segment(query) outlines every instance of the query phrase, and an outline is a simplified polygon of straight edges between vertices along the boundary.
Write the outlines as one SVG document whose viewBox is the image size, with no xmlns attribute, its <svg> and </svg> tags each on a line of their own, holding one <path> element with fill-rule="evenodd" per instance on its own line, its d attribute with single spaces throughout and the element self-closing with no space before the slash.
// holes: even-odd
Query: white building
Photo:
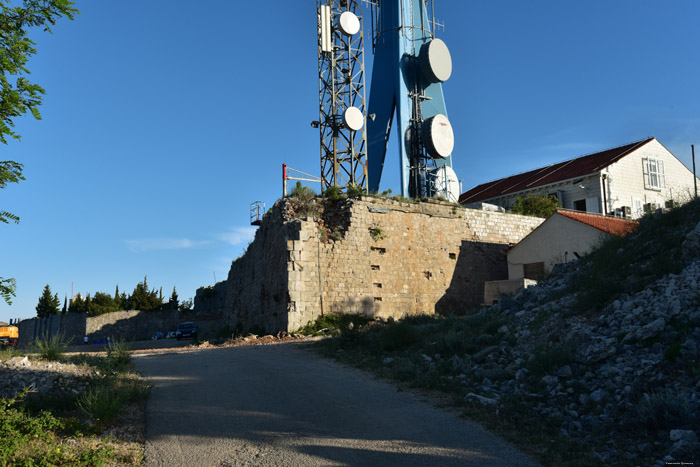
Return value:
<svg viewBox="0 0 700 467">
<path fill-rule="evenodd" d="M 590 252 L 604 240 L 612 236 L 623 236 L 635 230 L 639 224 L 635 221 L 596 214 L 560 209 L 509 250 L 507 255 L 508 273 L 508 280 L 489 281 L 484 284 L 484 303 L 490 305 L 498 302 L 503 295 L 514 295 L 519 289 L 535 284 L 549 273 L 555 265 L 575 260 Z"/>
<path fill-rule="evenodd" d="M 583 256 L 591 251 L 604 240 L 612 236 L 623 236 L 635 230 L 639 224 L 635 221 L 615 218 L 598 214 L 585 213 L 560 209 L 523 239 L 508 252 L 507 256 L 509 280 L 524 279 L 539 280 L 551 271 L 554 265 L 572 261 Z"/>
<path fill-rule="evenodd" d="M 671 202 L 688 201 L 694 194 L 694 178 L 692 172 L 655 138 L 649 138 L 641 141 L 581 157 L 480 185 L 462 194 L 459 199 L 460 203 L 468 206 L 475 206 L 479 203 L 489 203 L 509 209 L 517 198 L 529 195 L 555 195 L 565 209 L 631 218 L 639 218 L 646 212 L 668 206 Z"/>
</svg>

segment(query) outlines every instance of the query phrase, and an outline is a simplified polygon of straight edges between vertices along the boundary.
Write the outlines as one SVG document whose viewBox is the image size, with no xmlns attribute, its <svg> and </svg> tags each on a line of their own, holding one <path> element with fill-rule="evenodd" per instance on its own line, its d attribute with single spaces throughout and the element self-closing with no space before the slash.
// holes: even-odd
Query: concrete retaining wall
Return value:
<svg viewBox="0 0 700 467">
<path fill-rule="evenodd" d="M 59 332 L 73 344 L 81 344 L 86 335 L 90 342 L 109 339 L 115 341 L 122 339 L 126 341 L 136 341 L 149 340 L 159 331 L 165 334 L 169 331 L 175 331 L 179 323 L 183 321 L 194 321 L 199 327 L 199 339 L 207 339 L 215 335 L 222 329 L 221 315 L 210 315 L 206 316 L 190 314 L 182 314 L 177 311 L 150 311 L 146 312 L 134 310 L 115 312 L 93 317 L 80 313 L 68 313 L 64 315 L 55 315 L 45 318 L 36 318 L 20 321 L 18 325 L 20 338 L 19 345 L 23 347 L 30 345 L 36 338 L 55 336 Z"/>
</svg>

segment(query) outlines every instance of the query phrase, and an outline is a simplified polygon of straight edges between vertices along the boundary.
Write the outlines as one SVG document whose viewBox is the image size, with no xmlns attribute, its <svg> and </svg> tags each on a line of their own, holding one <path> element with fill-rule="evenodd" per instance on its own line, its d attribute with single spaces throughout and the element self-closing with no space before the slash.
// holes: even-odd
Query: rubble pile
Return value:
<svg viewBox="0 0 700 467">
<path fill-rule="evenodd" d="M 70 393 L 78 395 L 89 387 L 88 379 L 95 371 L 86 367 L 72 364 L 31 359 L 25 356 L 17 356 L 4 361 L 0 361 L 0 398 L 10 398 L 25 388 L 30 388 L 30 392 L 51 396 L 62 396 Z"/>
<path fill-rule="evenodd" d="M 601 436 L 607 441 L 595 454 L 603 463 L 629 463 L 631 459 L 654 459 L 659 465 L 700 459 L 700 307 L 700 249 L 693 249 L 700 238 L 700 224 L 687 236 L 683 246 L 687 264 L 680 274 L 669 274 L 652 283 L 637 293 L 621 296 L 597 311 L 575 312 L 576 294 L 572 285 L 585 266 L 575 262 L 561 267 L 547 280 L 481 312 L 503 316 L 507 324 L 497 330 L 502 342 L 470 356 L 458 356 L 469 394 L 466 398 L 482 404 L 505 407 L 501 402 L 506 398 L 527 402 L 538 416 L 548 417 L 559 426 L 561 435 L 588 445 L 600 446 Z"/>
</svg>

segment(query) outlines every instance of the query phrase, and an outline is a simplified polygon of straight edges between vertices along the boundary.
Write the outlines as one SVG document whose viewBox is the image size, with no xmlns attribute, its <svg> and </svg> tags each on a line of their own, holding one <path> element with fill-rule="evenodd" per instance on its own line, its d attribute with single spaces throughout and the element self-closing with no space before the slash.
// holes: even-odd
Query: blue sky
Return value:
<svg viewBox="0 0 700 467">
<path fill-rule="evenodd" d="M 194 296 L 196 288 L 226 279 L 231 261 L 242 253 L 255 233 L 249 224 L 249 203 L 260 200 L 271 206 L 281 195 L 281 163 L 314 175 L 320 172 L 318 133 L 308 123 L 318 118 L 318 88 L 314 0 L 260 2 L 155 0 L 77 1 L 81 14 L 74 22 L 60 21 L 52 36 L 36 30 L 38 53 L 31 61 L 32 79 L 47 89 L 40 122 L 27 117 L 15 121 L 22 140 L 0 148 L 1 158 L 25 163 L 25 181 L 0 191 L 0 208 L 20 215 L 20 225 L 0 225 L 3 250 L 0 275 L 17 279 L 17 296 L 12 307 L 0 302 L 0 320 L 33 317 L 42 288 L 47 284 L 61 297 L 75 293 L 130 291 L 147 275 L 150 287 L 162 287 L 166 297 L 175 285 L 181 299 Z M 452 163 L 466 190 L 480 183 L 566 159 L 654 136 L 690 168 L 690 144 L 700 145 L 700 3 L 696 0 L 653 1 L 631 0 L 573 2 L 502 0 L 437 0 L 435 17 L 447 27 L 438 33 L 452 51 L 454 75 L 443 87 L 456 141 Z M 381 188 L 399 192 L 395 142 L 391 143 Z M 366 64 L 368 88 L 372 55 L 367 42 Z"/>
</svg>

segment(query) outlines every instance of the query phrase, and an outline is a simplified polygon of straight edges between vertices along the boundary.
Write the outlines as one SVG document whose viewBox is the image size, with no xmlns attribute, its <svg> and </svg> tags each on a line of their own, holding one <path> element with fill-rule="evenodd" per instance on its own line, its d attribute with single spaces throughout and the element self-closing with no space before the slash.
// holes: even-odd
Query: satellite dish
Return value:
<svg viewBox="0 0 700 467">
<path fill-rule="evenodd" d="M 346 128 L 355 131 L 361 130 L 364 125 L 364 116 L 361 110 L 355 107 L 350 107 L 343 113 L 343 122 Z"/>
<path fill-rule="evenodd" d="M 347 11 L 340 15 L 338 23 L 339 28 L 342 33 L 348 36 L 353 36 L 359 32 L 361 27 L 360 22 L 357 16 L 353 12 Z"/>
<path fill-rule="evenodd" d="M 419 54 L 419 63 L 424 75 L 431 83 L 439 83 L 447 81 L 450 77 L 452 72 L 452 62 L 450 53 L 445 43 L 441 40 L 436 38 L 422 45 Z"/>
<path fill-rule="evenodd" d="M 422 133 L 425 144 L 428 154 L 435 158 L 440 159 L 447 158 L 452 152 L 454 148 L 454 134 L 450 123 L 446 116 L 441 114 L 438 114 L 425 120 L 423 124 Z"/>
<path fill-rule="evenodd" d="M 444 166 L 435 169 L 431 171 L 434 176 L 434 193 L 446 195 L 448 201 L 458 202 L 460 193 L 459 180 L 452 167 Z"/>
</svg>

